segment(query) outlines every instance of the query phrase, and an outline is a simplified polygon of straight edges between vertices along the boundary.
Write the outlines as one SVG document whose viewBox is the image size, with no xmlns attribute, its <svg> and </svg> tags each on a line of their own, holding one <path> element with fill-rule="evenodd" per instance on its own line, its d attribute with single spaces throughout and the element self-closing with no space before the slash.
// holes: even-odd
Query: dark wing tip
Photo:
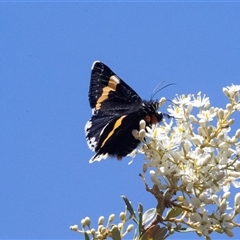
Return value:
<svg viewBox="0 0 240 240">
<path fill-rule="evenodd" d="M 93 62 L 91 69 L 92 70 L 97 66 L 95 65 L 102 64 L 103 64 L 101 61 L 97 60 Z"/>
</svg>

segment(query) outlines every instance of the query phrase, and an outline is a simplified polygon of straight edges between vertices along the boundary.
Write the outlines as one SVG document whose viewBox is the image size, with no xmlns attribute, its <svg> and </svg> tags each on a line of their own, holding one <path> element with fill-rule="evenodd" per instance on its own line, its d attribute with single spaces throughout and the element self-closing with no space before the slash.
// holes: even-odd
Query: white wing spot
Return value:
<svg viewBox="0 0 240 240">
<path fill-rule="evenodd" d="M 113 75 L 109 78 L 114 81 L 118 84 L 120 83 L 120 81 L 118 77 L 114 75 Z"/>
<path fill-rule="evenodd" d="M 95 137 L 91 137 L 93 138 L 87 138 L 87 143 L 89 148 L 93 151 L 95 151 L 95 150 L 97 146 L 97 142 Z"/>
<path fill-rule="evenodd" d="M 96 156 L 96 155 L 92 157 L 89 161 L 89 163 L 92 163 L 96 161 L 102 161 L 100 160 L 105 159 L 109 157 L 109 154 L 107 153 L 103 154 L 101 154 Z"/>
<path fill-rule="evenodd" d="M 90 131 L 89 130 L 92 126 L 92 121 L 90 120 L 88 121 L 87 122 L 85 126 L 85 132 L 86 134 Z"/>
</svg>

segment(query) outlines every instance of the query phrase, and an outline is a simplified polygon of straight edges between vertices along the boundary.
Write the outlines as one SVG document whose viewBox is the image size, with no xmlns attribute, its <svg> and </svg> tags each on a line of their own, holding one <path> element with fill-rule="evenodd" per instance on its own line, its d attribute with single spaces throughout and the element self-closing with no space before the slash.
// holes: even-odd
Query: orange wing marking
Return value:
<svg viewBox="0 0 240 240">
<path fill-rule="evenodd" d="M 127 117 L 125 116 L 127 115 L 124 115 L 122 116 L 116 120 L 116 121 L 111 131 L 111 133 L 110 131 L 107 137 L 106 137 L 101 146 L 101 148 L 105 145 L 106 141 L 112 136 L 117 128 L 121 125 L 123 118 Z"/>
<path fill-rule="evenodd" d="M 109 92 L 112 91 L 116 91 L 116 88 L 119 83 L 119 79 L 115 76 L 114 75 L 110 77 L 108 84 L 108 86 L 104 87 L 103 90 L 102 94 L 97 101 L 96 108 L 95 106 L 96 110 L 99 110 L 101 107 L 102 102 L 106 100 L 107 98 L 108 100 Z"/>
</svg>

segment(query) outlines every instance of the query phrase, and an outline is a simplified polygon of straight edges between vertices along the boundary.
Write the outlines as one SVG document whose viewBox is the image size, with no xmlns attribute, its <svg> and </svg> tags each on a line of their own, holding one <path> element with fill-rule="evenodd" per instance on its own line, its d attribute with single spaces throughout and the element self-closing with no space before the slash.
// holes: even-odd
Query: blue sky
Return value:
<svg viewBox="0 0 240 240">
<path fill-rule="evenodd" d="M 82 236 L 69 230 L 70 225 L 79 224 L 82 218 L 89 216 L 95 226 L 100 215 L 109 216 L 112 212 L 117 214 L 125 208 L 120 195 L 126 195 L 136 208 L 140 201 L 146 209 L 154 206 L 154 199 L 146 193 L 139 176 L 144 157 L 138 155 L 132 165 L 128 165 L 129 159 L 125 158 L 121 162 L 111 159 L 89 165 L 89 160 L 93 154 L 88 148 L 85 140 L 84 125 L 91 115 L 88 99 L 88 92 L 91 66 L 94 60 L 102 60 L 136 91 L 144 99 L 149 99 L 154 88 L 161 81 L 178 84 L 162 90 L 156 97 L 164 97 L 171 99 L 177 94 L 197 93 L 201 91 L 210 97 L 212 106 L 224 107 L 227 101 L 222 92 L 222 87 L 240 83 L 240 3 L 217 3 L 184 2 L 135 3 L 84 2 L 60 3 L 1 3 L 0 14 L 0 75 L 1 83 L 0 94 L 1 124 L 0 143 L 0 238 L 41 238 L 82 239 Z M 176 234 L 170 239 L 182 239 L 183 235 Z M 214 239 L 226 239 L 225 235 L 215 235 Z M 240 234 L 240 230 L 234 230 L 236 236 Z M 234 119 L 239 122 L 240 118 L 237 114 Z M 189 234 L 193 239 L 198 237 L 194 234 Z"/>
</svg>

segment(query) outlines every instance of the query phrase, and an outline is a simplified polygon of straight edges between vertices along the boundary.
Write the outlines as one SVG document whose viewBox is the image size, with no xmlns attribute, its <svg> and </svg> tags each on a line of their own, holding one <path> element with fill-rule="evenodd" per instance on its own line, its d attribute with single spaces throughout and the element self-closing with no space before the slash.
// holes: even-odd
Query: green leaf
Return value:
<svg viewBox="0 0 240 240">
<path fill-rule="evenodd" d="M 166 235 L 167 231 L 168 231 L 166 227 L 160 228 L 160 226 L 158 225 L 154 225 L 147 229 L 147 231 L 142 235 L 144 236 L 141 236 L 140 240 L 164 240 L 164 236 Z"/>
<path fill-rule="evenodd" d="M 163 227 L 159 229 L 158 228 L 153 238 L 153 240 L 164 240 L 164 237 L 168 231 L 169 230 L 165 227 Z"/>
<path fill-rule="evenodd" d="M 139 212 L 143 213 L 143 207 L 141 203 L 139 203 L 138 208 L 138 212 L 141 213 Z"/>
<path fill-rule="evenodd" d="M 90 239 L 87 233 L 85 231 L 84 234 L 85 240 L 90 240 Z"/>
<path fill-rule="evenodd" d="M 143 215 L 143 219 L 142 222 L 143 220 L 143 225 L 144 225 L 148 222 L 155 217 L 156 213 L 156 208 L 150 208 L 152 209 L 148 209 Z"/>
<path fill-rule="evenodd" d="M 182 228 L 177 230 L 176 228 L 175 231 L 180 232 L 196 232 L 196 230 L 192 228 Z"/>
<path fill-rule="evenodd" d="M 157 209 L 157 213 L 161 216 L 162 216 L 165 209 L 165 203 L 163 199 L 161 200 L 163 201 L 158 200 L 158 203 L 156 209 Z"/>
<path fill-rule="evenodd" d="M 131 218 L 135 218 L 136 220 L 136 216 L 134 212 L 133 208 L 131 204 L 127 198 L 127 197 L 123 195 L 120 197 L 122 197 L 127 207 L 128 212 L 129 210 L 130 216 Z"/>
<path fill-rule="evenodd" d="M 181 208 L 175 206 L 175 207 L 169 210 L 167 214 L 166 219 L 173 218 L 179 216 L 184 210 Z"/>
<path fill-rule="evenodd" d="M 111 230 L 112 235 L 112 239 L 115 240 L 121 240 L 121 237 L 119 229 L 117 227 L 113 227 Z"/>
<path fill-rule="evenodd" d="M 138 228 L 139 235 L 140 237 L 142 233 L 142 229 L 143 223 L 142 225 L 143 219 L 142 221 L 143 217 L 143 207 L 140 203 L 139 205 L 138 208 L 138 215 L 139 219 Z"/>
</svg>

